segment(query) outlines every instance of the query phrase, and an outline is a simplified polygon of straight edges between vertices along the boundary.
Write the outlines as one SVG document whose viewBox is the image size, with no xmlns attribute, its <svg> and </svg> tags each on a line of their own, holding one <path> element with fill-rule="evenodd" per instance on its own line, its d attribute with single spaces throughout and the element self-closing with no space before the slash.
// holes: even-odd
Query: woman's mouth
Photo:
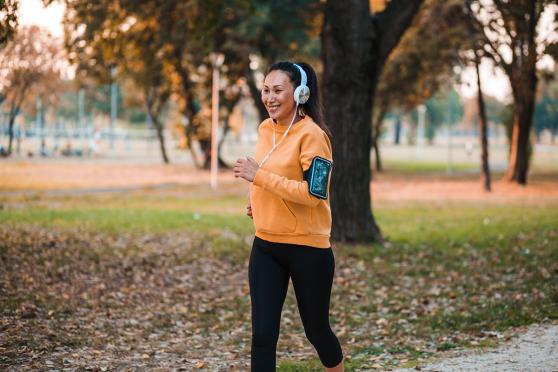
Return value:
<svg viewBox="0 0 558 372">
<path fill-rule="evenodd" d="M 267 108 L 270 113 L 272 112 L 274 113 L 279 109 L 280 105 L 271 105 L 267 106 Z"/>
</svg>

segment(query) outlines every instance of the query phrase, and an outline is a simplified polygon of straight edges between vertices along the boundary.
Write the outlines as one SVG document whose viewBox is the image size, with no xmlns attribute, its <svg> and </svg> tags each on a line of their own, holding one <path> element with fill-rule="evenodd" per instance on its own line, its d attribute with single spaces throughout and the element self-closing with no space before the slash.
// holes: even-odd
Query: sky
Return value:
<svg viewBox="0 0 558 372">
<path fill-rule="evenodd" d="M 46 8 L 43 5 L 41 0 L 21 0 L 19 8 L 19 21 L 20 25 L 25 25 L 36 24 L 48 28 L 54 36 L 63 36 L 62 18 L 65 8 L 63 4 L 55 2 Z"/>
<path fill-rule="evenodd" d="M 60 3 L 55 2 L 45 9 L 41 0 L 21 0 L 19 12 L 20 19 L 19 21 L 21 25 L 37 24 L 48 28 L 54 36 L 63 36 L 62 19 L 64 11 L 64 5 Z M 481 80 L 483 83 L 483 92 L 497 98 L 502 101 L 509 102 L 511 99 L 509 82 L 507 78 L 501 70 L 493 68 L 490 62 L 484 61 L 481 66 Z M 464 71 L 462 78 L 466 84 L 462 85 L 460 90 L 463 95 L 468 96 L 472 96 L 476 94 L 476 78 L 474 70 L 471 68 Z M 543 61 L 543 65 L 550 65 L 549 61 Z M 550 19 L 549 15 L 545 13 L 546 18 Z"/>
</svg>

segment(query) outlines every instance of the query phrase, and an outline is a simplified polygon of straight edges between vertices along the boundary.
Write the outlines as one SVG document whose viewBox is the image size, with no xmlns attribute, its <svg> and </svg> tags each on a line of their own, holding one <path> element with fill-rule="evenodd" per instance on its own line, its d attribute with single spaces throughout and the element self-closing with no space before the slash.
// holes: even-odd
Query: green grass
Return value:
<svg viewBox="0 0 558 372">
<path fill-rule="evenodd" d="M 448 168 L 446 162 L 422 161 L 387 160 L 382 164 L 385 170 L 390 173 L 403 173 L 408 175 L 417 174 L 429 174 L 433 173 L 440 174 L 440 173 L 445 174 Z M 479 171 L 479 165 L 472 163 L 451 163 L 451 171 L 454 173 L 474 173 Z"/>
<path fill-rule="evenodd" d="M 379 204 L 374 210 L 377 221 L 389 242 L 385 247 L 375 244 L 335 245 L 336 276 L 345 279 L 333 286 L 331 326 L 335 329 L 342 325 L 350 330 L 340 338 L 346 357 L 346 370 L 371 369 L 373 365 L 389 368 L 400 366 L 415 367 L 436 352 L 475 345 L 493 346 L 496 340 L 477 336 L 484 331 L 502 332 L 511 328 L 558 318 L 558 207 L 555 202 L 546 203 L 538 201 L 510 204 L 454 202 L 441 203 Z M 0 314 L 17 314 L 21 306 L 34 302 L 36 318 L 41 318 L 53 310 L 62 323 L 76 314 L 73 306 L 43 291 L 27 291 L 26 275 L 38 272 L 46 276 L 50 282 L 35 281 L 35 285 L 63 282 L 75 275 L 86 275 L 90 278 L 114 277 L 122 283 L 132 280 L 125 274 L 132 266 L 138 276 L 156 270 L 171 276 L 176 267 L 201 257 L 217 258 L 221 263 L 232 265 L 230 270 L 244 270 L 249 253 L 249 239 L 253 233 L 252 221 L 244 215 L 245 197 L 230 195 L 197 199 L 145 191 L 126 195 L 35 197 L 1 201 L 0 225 L 9 236 L 21 235 L 9 243 L 0 243 L 0 254 L 6 261 L 7 273 L 21 279 L 22 292 L 5 297 L 0 303 Z M 201 328 L 211 325 L 245 324 L 250 309 L 248 300 L 233 293 L 234 301 L 221 303 L 216 309 L 191 315 Z M 320 371 L 324 369 L 316 356 L 303 361 L 281 360 L 277 371 Z M 69 335 L 55 339 L 53 343 L 77 348 L 81 345 L 102 343 L 98 340 Z M 162 313 L 152 319 L 151 331 L 171 329 L 178 315 Z M 163 245 L 166 240 L 186 236 L 193 238 L 187 247 L 177 243 L 170 249 Z M 236 314 L 230 320 L 220 323 L 221 310 Z M 288 333 L 304 331 L 293 326 L 281 330 Z M 90 239 L 98 239 L 94 246 L 83 244 Z M 51 242 L 50 229 L 59 241 Z M 290 293 L 286 303 L 292 305 L 294 299 Z M 131 241 L 115 243 L 123 236 Z M 375 325 L 381 318 L 384 326 Z"/>
<path fill-rule="evenodd" d="M 277 371 L 282 372 L 320 372 L 324 369 L 319 359 L 317 358 L 313 358 L 309 360 L 302 362 L 298 362 L 286 360 L 281 361 L 277 367 Z"/>
<path fill-rule="evenodd" d="M 511 327 L 527 325 L 534 323 L 541 318 L 558 319 L 558 312 L 556 308 L 547 306 L 549 304 L 545 301 L 507 301 L 500 303 L 488 303 L 486 307 L 481 309 L 474 313 L 465 315 L 461 314 L 444 314 L 434 317 L 428 322 L 432 329 L 436 329 L 466 331 L 496 330 L 501 331 Z M 539 310 L 534 313 L 528 310 L 535 308 Z"/>
<path fill-rule="evenodd" d="M 558 227 L 558 207 L 554 205 L 479 205 L 475 202 L 468 204 L 461 202 L 447 202 L 443 203 L 416 204 L 408 206 L 386 207 L 375 208 L 375 213 L 377 221 L 386 237 L 397 243 L 418 246 L 426 244 L 443 248 L 451 248 L 456 245 L 471 244 L 481 247 L 493 244 L 510 245 L 510 240 L 524 232 L 535 230 L 543 232 Z"/>
<path fill-rule="evenodd" d="M 175 210 L 147 208 L 143 209 L 131 208 L 76 208 L 60 209 L 36 208 L 32 209 L 0 210 L 0 219 L 7 224 L 34 224 L 42 226 L 59 227 L 78 227 L 109 232 L 127 231 L 134 232 L 149 232 L 154 233 L 179 230 L 211 232 L 226 229 L 236 232 L 249 233 L 251 226 L 251 220 L 241 215 L 225 215 L 213 213 L 204 213 Z"/>
<path fill-rule="evenodd" d="M 53 198 L 51 203 L 36 203 L 37 198 L 23 199 L 28 208 L 11 208 L 7 206 L 0 210 L 0 220 L 4 223 L 67 227 L 77 226 L 109 232 L 125 231 L 138 232 L 159 232 L 180 230 L 209 232 L 225 229 L 240 233 L 249 233 L 252 229 L 252 222 L 244 214 L 245 197 L 230 196 L 200 199 L 161 197 L 147 197 L 141 193 L 126 197 L 69 197 Z M 462 242 L 476 243 L 483 245 L 494 241 L 507 242 L 508 238 L 531 228 L 546 229 L 554 227 L 558 224 L 558 208 L 553 205 L 492 205 L 458 202 L 434 203 L 413 203 L 407 206 L 377 206 L 374 210 L 377 221 L 386 237 L 400 244 L 413 244 L 450 245 Z"/>
</svg>

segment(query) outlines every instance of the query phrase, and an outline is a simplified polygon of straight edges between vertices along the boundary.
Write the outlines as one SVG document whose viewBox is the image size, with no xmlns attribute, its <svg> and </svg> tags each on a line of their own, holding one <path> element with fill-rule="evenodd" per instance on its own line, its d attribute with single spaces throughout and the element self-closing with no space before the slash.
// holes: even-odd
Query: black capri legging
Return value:
<svg viewBox="0 0 558 372">
<path fill-rule="evenodd" d="M 336 366 L 342 361 L 343 355 L 338 339 L 332 331 L 329 322 L 329 305 L 335 265 L 332 247 L 325 249 L 293 244 L 274 243 L 255 237 L 249 261 L 249 280 L 251 300 L 252 319 L 251 372 L 274 372 L 276 365 L 276 348 L 279 335 L 281 314 L 288 287 L 289 276 L 292 280 L 299 310 L 306 336 L 316 350 L 323 365 L 329 368 Z"/>
</svg>

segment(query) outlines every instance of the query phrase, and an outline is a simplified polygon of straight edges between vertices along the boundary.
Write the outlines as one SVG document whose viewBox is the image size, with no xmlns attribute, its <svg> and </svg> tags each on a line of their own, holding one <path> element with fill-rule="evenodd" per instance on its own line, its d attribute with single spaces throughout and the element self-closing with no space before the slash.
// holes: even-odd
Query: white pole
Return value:
<svg viewBox="0 0 558 372">
<path fill-rule="evenodd" d="M 212 189 L 217 189 L 218 183 L 218 157 L 217 153 L 218 137 L 218 124 L 219 102 L 219 71 L 218 67 L 214 65 L 213 68 L 212 101 L 212 116 L 211 139 L 211 185 Z"/>
<path fill-rule="evenodd" d="M 211 161 L 210 165 L 211 169 L 210 173 L 212 189 L 217 189 L 218 183 L 218 156 L 217 152 L 218 144 L 218 130 L 219 108 L 219 70 L 224 61 L 224 55 L 221 53 L 211 53 L 210 58 L 213 68 L 213 74 L 212 78 L 213 82 L 212 87 L 212 112 L 211 135 Z"/>
</svg>

